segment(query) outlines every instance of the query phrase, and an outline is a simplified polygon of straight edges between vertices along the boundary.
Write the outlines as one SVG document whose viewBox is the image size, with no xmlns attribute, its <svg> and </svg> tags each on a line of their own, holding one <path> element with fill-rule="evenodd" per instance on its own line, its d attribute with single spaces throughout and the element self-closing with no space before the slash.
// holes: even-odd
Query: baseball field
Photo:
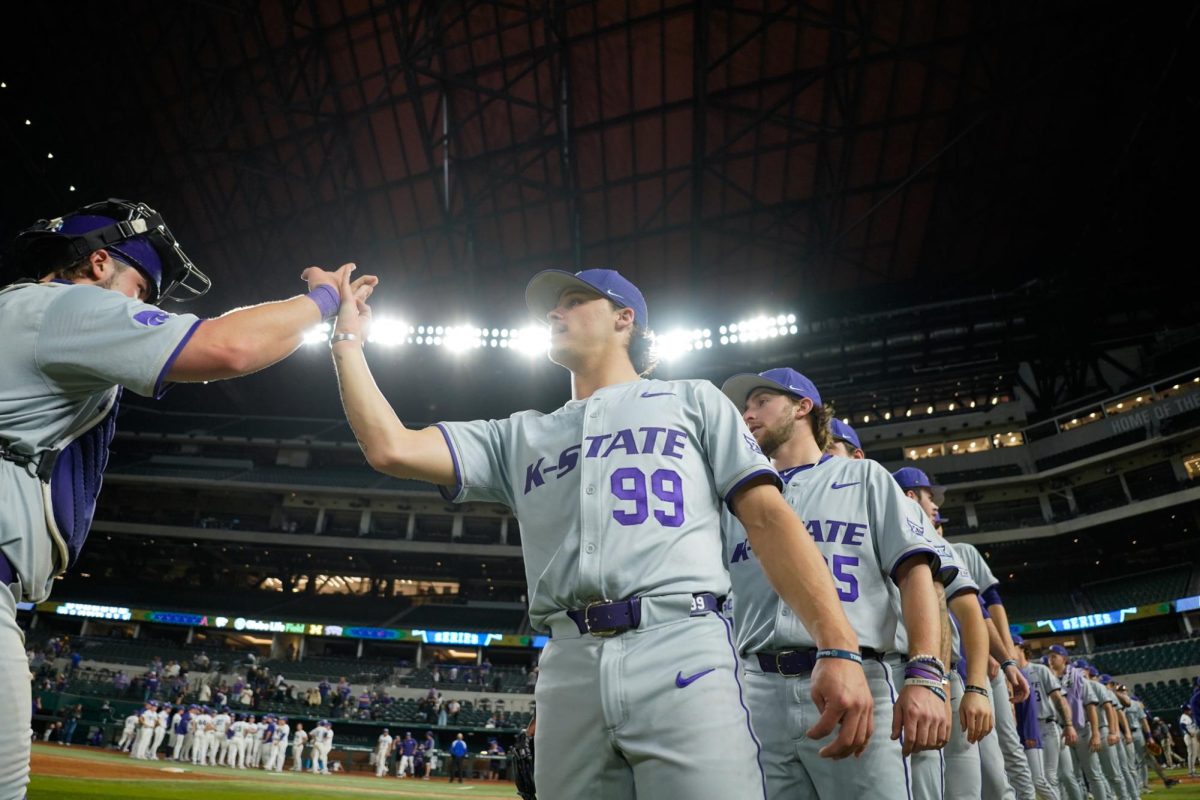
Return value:
<svg viewBox="0 0 1200 800">
<path fill-rule="evenodd" d="M 472 782 L 449 784 L 445 778 L 428 781 L 375 777 L 371 774 L 340 775 L 316 775 L 290 772 L 268 773 L 261 770 L 234 771 L 224 768 L 177 765 L 172 762 L 139 762 L 125 755 L 83 747 L 66 748 L 38 743 L 33 746 L 32 767 L 33 777 L 28 793 L 29 800 L 128 800 L 132 798 L 152 798 L 156 800 L 211 800 L 215 795 L 224 800 L 268 800 L 275 798 L 294 800 L 387 797 L 393 800 L 423 800 L 427 798 L 462 797 L 511 800 L 517 796 L 512 784 L 507 782 Z"/>
</svg>

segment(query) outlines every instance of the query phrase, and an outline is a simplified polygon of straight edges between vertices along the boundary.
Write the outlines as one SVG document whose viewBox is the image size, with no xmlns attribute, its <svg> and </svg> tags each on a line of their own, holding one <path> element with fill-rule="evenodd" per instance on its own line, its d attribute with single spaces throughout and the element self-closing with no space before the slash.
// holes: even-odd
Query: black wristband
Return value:
<svg viewBox="0 0 1200 800">
<path fill-rule="evenodd" d="M 1018 667 L 1016 660 L 1012 659 L 1006 659 L 1005 661 L 1001 662 L 1000 666 L 1001 670 L 1006 670 L 1010 666 Z"/>
<path fill-rule="evenodd" d="M 979 694 L 986 698 L 990 696 L 989 691 L 985 688 L 980 686 L 967 684 L 964 688 L 964 692 L 969 692 Z"/>
<path fill-rule="evenodd" d="M 852 651 L 836 649 L 821 649 L 816 652 L 815 659 L 819 660 L 827 658 L 835 658 L 849 660 L 862 665 L 862 657 L 860 653 Z"/>
</svg>

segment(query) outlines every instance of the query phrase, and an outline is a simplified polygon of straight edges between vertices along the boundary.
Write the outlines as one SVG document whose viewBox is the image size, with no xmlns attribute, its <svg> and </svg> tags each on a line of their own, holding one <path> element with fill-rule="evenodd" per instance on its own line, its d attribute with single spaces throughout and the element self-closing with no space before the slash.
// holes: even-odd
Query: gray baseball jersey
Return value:
<svg viewBox="0 0 1200 800">
<path fill-rule="evenodd" d="M 1146 719 L 1144 707 L 1140 701 L 1131 699 L 1130 705 L 1124 708 L 1123 711 L 1129 724 L 1131 731 L 1136 737 L 1139 733 L 1144 736 L 1144 731 L 1142 725 L 1142 720 Z"/>
<path fill-rule="evenodd" d="M 1057 719 L 1059 715 L 1057 705 L 1051 696 L 1056 692 L 1060 692 L 1062 688 L 1059 680 L 1049 667 L 1039 662 L 1030 662 L 1023 671 L 1029 681 L 1030 687 L 1034 695 L 1037 716 L 1041 720 Z"/>
<path fill-rule="evenodd" d="M 1111 704 L 1112 701 L 1106 688 L 1100 685 L 1098 682 L 1087 679 L 1085 687 L 1086 697 L 1085 703 L 1097 705 L 1097 710 L 1099 723 L 1099 727 L 1105 731 L 1108 729 L 1108 719 L 1104 706 Z"/>
<path fill-rule="evenodd" d="M 883 651 L 893 650 L 901 620 L 899 593 L 890 591 L 898 566 L 911 556 L 929 559 L 936 574 L 941 568 L 935 543 L 927 537 L 920 517 L 915 518 L 891 475 L 875 461 L 824 457 L 819 464 L 783 471 L 785 498 L 801 517 L 830 568 L 839 598 L 861 646 Z M 814 639 L 771 586 L 752 551 L 743 527 L 728 513 L 724 519 L 726 556 L 734 589 L 733 612 L 738 650 L 744 654 L 815 646 Z"/>
<path fill-rule="evenodd" d="M 730 584 L 721 553 L 720 514 L 723 506 L 742 485 L 759 475 L 778 479 L 732 403 L 707 381 L 639 381 L 604 387 L 585 400 L 572 400 L 553 413 L 522 412 L 503 420 L 439 423 L 455 462 L 456 486 L 441 490 L 453 502 L 483 501 L 507 504 L 519 520 L 533 627 L 545 631 L 547 618 L 556 611 L 583 607 L 594 600 L 702 592 L 726 595 Z"/>
<path fill-rule="evenodd" d="M 16 452 L 30 456 L 67 445 L 111 413 L 121 386 L 142 395 L 156 397 L 162 393 L 166 372 L 200 321 L 194 314 L 173 315 L 114 291 L 89 285 L 41 284 L 21 283 L 0 291 L 0 371 L 0 437 Z M 0 461 L 0 477 L 7 500 L 0 506 L 0 529 L 20 532 L 4 539 L 3 552 L 21 577 L 24 599 L 39 603 L 49 595 L 55 571 L 61 571 L 82 542 L 66 528 L 80 526 L 80 519 L 64 519 L 62 503 L 52 502 L 52 495 L 60 493 L 58 471 L 49 489 L 28 470 L 8 461 Z"/>
<path fill-rule="evenodd" d="M 958 563 L 969 571 L 978 587 L 980 594 L 993 587 L 999 585 L 999 582 L 982 556 L 974 545 L 964 542 L 955 542 L 951 544 L 956 554 Z"/>
<path fill-rule="evenodd" d="M 937 580 L 943 584 L 945 597 L 948 601 L 958 594 L 967 591 L 978 593 L 978 588 L 970 574 L 958 561 L 953 548 L 937 533 L 933 523 L 918 502 L 903 494 L 906 505 L 905 520 L 920 520 L 924 527 L 924 535 L 929 541 L 937 553 L 940 564 L 940 568 L 936 575 Z M 951 623 L 951 665 L 957 664 L 959 650 L 961 646 L 960 636 L 957 626 Z M 895 647 L 896 652 L 909 653 L 906 629 L 902 619 L 897 631 Z M 899 588 L 892 582 L 887 582 L 888 591 L 893 597 L 893 603 L 899 608 Z"/>
</svg>

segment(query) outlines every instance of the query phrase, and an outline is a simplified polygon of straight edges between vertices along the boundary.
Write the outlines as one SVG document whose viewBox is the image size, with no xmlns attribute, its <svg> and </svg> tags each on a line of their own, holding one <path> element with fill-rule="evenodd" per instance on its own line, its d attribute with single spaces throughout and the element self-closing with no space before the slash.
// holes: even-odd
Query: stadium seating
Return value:
<svg viewBox="0 0 1200 800">
<path fill-rule="evenodd" d="M 506 608 L 496 608 L 462 605 L 439 605 L 426 604 L 416 606 L 399 618 L 397 622 L 407 628 L 419 628 L 445 630 L 471 630 L 504 633 L 515 633 L 521 629 L 525 616 L 524 609 Z"/>
<path fill-rule="evenodd" d="M 1091 658 L 1093 664 L 1102 671 L 1114 675 L 1120 675 L 1150 672 L 1200 664 L 1200 639 L 1189 639 L 1167 643 L 1096 653 Z"/>
<path fill-rule="evenodd" d="M 1005 464 L 990 467 L 956 470 L 939 470 L 934 477 L 936 483 L 946 485 L 985 480 L 990 480 L 1021 475 L 1022 471 L 1020 466 L 1016 464 Z"/>
<path fill-rule="evenodd" d="M 1004 585 L 1002 591 L 1004 604 L 1011 622 L 1028 622 L 1040 619 L 1068 617 L 1081 613 L 1070 592 L 1063 590 L 1044 590 L 1018 585 Z"/>
<path fill-rule="evenodd" d="M 1044 471 L 1090 457 L 1104 452 L 1146 440 L 1147 432 L 1146 427 L 1141 427 L 1102 439 L 1098 441 L 1036 460 L 1037 471 Z"/>
<path fill-rule="evenodd" d="M 1095 611 L 1104 611 L 1170 600 L 1188 595 L 1194 565 L 1187 564 L 1146 572 L 1131 576 L 1100 581 L 1084 584 L 1083 589 Z"/>
</svg>

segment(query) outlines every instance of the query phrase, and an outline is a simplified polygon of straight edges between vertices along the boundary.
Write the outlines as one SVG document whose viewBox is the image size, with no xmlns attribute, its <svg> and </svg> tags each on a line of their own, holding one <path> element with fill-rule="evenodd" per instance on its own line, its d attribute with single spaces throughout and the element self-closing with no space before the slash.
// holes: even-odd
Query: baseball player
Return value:
<svg viewBox="0 0 1200 800">
<path fill-rule="evenodd" d="M 400 754 L 397 767 L 397 777 L 404 778 L 410 773 L 414 774 L 413 771 L 413 757 L 417 747 L 417 743 L 410 732 L 406 732 L 404 738 L 397 743 L 397 748 Z"/>
<path fill-rule="evenodd" d="M 214 728 L 212 715 L 208 706 L 201 706 L 195 718 L 195 726 L 191 754 L 191 760 L 194 765 L 202 765 L 207 763 L 207 757 Z"/>
<path fill-rule="evenodd" d="M 994 674 L 989 670 L 994 712 L 995 739 L 983 739 L 980 750 L 984 800 L 993 800 L 1015 796 L 1020 800 L 1035 800 L 1034 787 L 1023 747 L 1016 731 L 1015 718 L 1010 705 L 1005 702 L 1011 685 L 1014 702 L 1023 701 L 1029 694 L 1028 684 L 1017 666 L 1007 615 L 998 589 L 999 582 L 977 549 L 967 542 L 953 542 L 952 546 L 959 562 L 969 571 L 980 588 L 980 602 L 986 617 L 991 623 L 988 628 L 992 654 L 999 662 L 999 668 Z M 920 491 L 919 501 L 936 502 L 938 487 L 931 485 L 926 476 L 923 486 L 912 486 Z"/>
<path fill-rule="evenodd" d="M 436 762 L 437 758 L 436 753 L 437 744 L 432 731 L 428 731 L 422 744 L 422 748 L 424 755 L 424 765 L 423 780 L 430 780 L 432 770 L 436 767 Z"/>
<path fill-rule="evenodd" d="M 180 738 L 177 729 L 186 711 L 182 705 L 179 705 L 172 716 L 167 727 L 167 748 L 172 754 L 167 757 L 171 760 L 175 760 L 176 743 Z"/>
<path fill-rule="evenodd" d="M 154 728 L 158 724 L 157 701 L 149 700 L 145 702 L 143 710 L 139 718 L 139 728 L 131 756 L 136 759 L 143 760 L 147 758 L 149 746 L 152 740 Z"/>
<path fill-rule="evenodd" d="M 1100 765 L 1114 796 L 1119 800 L 1136 800 L 1138 793 L 1131 789 L 1127 777 L 1121 768 L 1119 758 L 1121 734 L 1119 720 L 1122 716 L 1117 711 L 1118 701 L 1102 680 L 1097 667 L 1085 665 L 1088 679 L 1095 686 L 1099 699 L 1099 720 L 1101 731 Z"/>
<path fill-rule="evenodd" d="M 1180 759 L 1173 752 L 1174 747 L 1173 736 L 1169 724 L 1160 717 L 1155 716 L 1150 725 L 1153 738 L 1162 748 L 1162 753 L 1168 769 L 1176 768 Z"/>
<path fill-rule="evenodd" d="M 1030 687 L 1029 697 L 1015 705 L 1017 727 L 1025 752 L 1036 794 L 1045 800 L 1061 800 L 1058 785 L 1057 742 L 1048 742 L 1042 731 L 1042 722 L 1054 719 L 1056 713 L 1052 693 L 1061 694 L 1061 685 L 1045 665 L 1030 662 L 1026 656 L 1024 639 L 1015 633 L 1013 637 L 1018 664 Z"/>
<path fill-rule="evenodd" d="M 266 724 L 257 722 L 255 715 L 250 715 L 243 729 L 245 740 L 242 756 L 242 768 L 252 768 L 257 766 L 258 751 L 261 745 L 261 733 Z"/>
<path fill-rule="evenodd" d="M 172 759 L 176 761 L 189 760 L 195 737 L 195 717 L 199 711 L 198 705 L 192 704 L 186 710 L 176 727 L 176 740 L 173 750 Z"/>
<path fill-rule="evenodd" d="M 276 717 L 272 714 L 265 714 L 253 747 L 253 755 L 250 766 L 256 768 L 262 768 L 267 758 L 277 723 Z"/>
<path fill-rule="evenodd" d="M 117 749 L 121 752 L 130 752 L 134 744 L 139 722 L 139 714 L 132 713 L 125 718 L 122 735 L 117 744 Z"/>
<path fill-rule="evenodd" d="M 158 751 L 162 744 L 168 730 L 170 719 L 170 703 L 164 703 L 157 713 L 158 719 L 154 729 L 152 741 L 149 750 L 149 756 L 150 760 L 158 760 Z"/>
<path fill-rule="evenodd" d="M 308 733 L 304 730 L 303 723 L 297 722 L 295 731 L 292 736 L 293 765 L 292 770 L 298 772 L 303 771 L 303 752 L 304 746 L 308 739 Z"/>
<path fill-rule="evenodd" d="M 1105 687 L 1112 698 L 1115 718 L 1119 728 L 1118 741 L 1114 748 L 1116 752 L 1119 769 L 1132 797 L 1136 799 L 1141 794 L 1142 778 L 1133 749 L 1133 730 L 1125 710 L 1128 700 L 1120 696 L 1120 683 L 1110 675 L 1101 674 L 1098 681 Z"/>
<path fill-rule="evenodd" d="M 285 762 L 290 730 L 287 717 L 280 717 L 276 726 L 271 743 L 271 751 L 265 767 L 268 771 L 281 772 Z"/>
<path fill-rule="evenodd" d="M 1107 724 L 1105 713 L 1102 706 L 1106 702 L 1098 684 L 1088 679 L 1088 664 L 1079 658 L 1058 676 L 1072 706 L 1072 712 L 1079 735 L 1073 752 L 1075 764 L 1077 782 L 1082 788 L 1085 784 L 1095 800 L 1109 800 L 1115 796 L 1105 776 L 1101 755 Z M 1052 651 L 1050 655 L 1050 667 L 1058 674 L 1055 655 Z M 1077 701 L 1083 705 L 1083 715 L 1075 715 Z M 1073 699 L 1078 694 L 1079 701 Z"/>
<path fill-rule="evenodd" d="M 210 282 L 186 257 L 159 214 L 145 205 L 111 199 L 34 226 L 18 235 L 7 263 L 30 278 L 0 289 L 0 373 L 5 379 L 0 405 L 0 517 L 0 661 L 0 800 L 23 797 L 28 782 L 31 699 L 22 635 L 15 621 L 17 601 L 44 602 L 55 580 L 77 560 L 89 531 L 114 426 L 121 387 L 148 397 L 159 397 L 170 382 L 204 382 L 249 374 L 282 359 L 298 347 L 307 329 L 336 313 L 341 285 L 332 273 L 313 268 L 305 272 L 311 293 L 285 301 L 240 309 L 212 320 L 164 312 L 149 303 L 204 293 Z M 359 296 L 368 295 L 375 278 L 358 281 Z"/>
<path fill-rule="evenodd" d="M 1188 777 L 1197 777 L 1195 766 L 1197 758 L 1200 756 L 1195 745 L 1197 732 L 1200 732 L 1200 728 L 1196 724 L 1192 716 L 1190 706 L 1185 703 L 1181 708 L 1181 714 L 1179 720 L 1179 725 L 1185 745 L 1185 754 Z"/>
<path fill-rule="evenodd" d="M 376 777 L 383 777 L 388 768 L 388 758 L 392 748 L 392 738 L 387 728 L 384 728 L 377 741 L 377 745 L 375 753 L 376 765 Z"/>
<path fill-rule="evenodd" d="M 333 733 L 329 720 L 321 720 L 313 733 L 312 760 L 312 773 L 330 774 L 328 762 L 329 753 L 332 747 Z"/>
<path fill-rule="evenodd" d="M 1151 729 L 1144 705 L 1137 696 L 1131 694 L 1125 685 L 1121 684 L 1116 690 L 1117 697 L 1121 701 L 1130 728 L 1133 741 L 1128 747 L 1129 757 L 1134 766 L 1135 778 L 1144 792 L 1149 790 L 1149 769 L 1152 765 L 1167 789 L 1179 782 L 1168 777 L 1157 760 L 1146 750 L 1149 743 L 1157 743 Z"/>
<path fill-rule="evenodd" d="M 252 717 L 248 720 L 244 714 L 239 713 L 230 727 L 232 733 L 227 764 L 230 768 L 245 769 L 246 733 Z"/>
<path fill-rule="evenodd" d="M 210 741 L 207 759 L 210 764 L 214 765 L 223 764 L 226 757 L 228 746 L 228 728 L 232 721 L 227 708 L 221 706 L 213 716 L 213 734 Z"/>
<path fill-rule="evenodd" d="M 822 650 L 855 653 L 860 649 L 818 550 L 779 492 L 780 481 L 732 404 L 707 382 L 643 380 L 649 369 L 646 304 L 639 289 L 614 270 L 544 271 L 526 287 L 526 302 L 534 316 L 550 322 L 550 358 L 572 373 L 572 399 L 550 415 L 524 411 L 503 420 L 440 424 L 423 430 L 406 429 L 375 385 L 360 347 L 369 309 L 347 294 L 332 344 L 346 415 L 370 464 L 386 474 L 431 481 L 453 502 L 484 501 L 508 504 L 520 521 L 532 625 L 553 635 L 541 658 L 536 700 L 538 709 L 536 781 L 546 797 L 742 798 L 764 791 L 756 741 L 741 695 L 739 665 L 726 620 L 716 611 L 730 584 L 721 549 L 720 511 L 727 502 L 744 525 L 760 564 Z M 817 739 L 841 729 L 822 755 L 843 756 L 862 751 L 871 733 L 871 694 L 859 663 L 831 656 L 819 662 L 811 678 L 824 712 L 809 731 Z"/>
<path fill-rule="evenodd" d="M 1071 800 L 1076 800 L 1082 796 L 1072 769 L 1064 773 L 1060 768 L 1065 746 L 1069 748 L 1075 745 L 1078 735 L 1074 725 L 1073 712 L 1062 689 L 1061 681 L 1047 663 L 1029 661 L 1027 657 L 1027 644 L 1014 635 L 1019 664 L 1028 680 L 1042 746 L 1040 756 L 1040 773 L 1049 784 L 1049 791 L 1040 787 L 1035 765 L 1031 763 L 1031 771 L 1040 794 Z M 1059 645 L 1051 645 L 1050 652 L 1060 651 L 1065 658 L 1066 650 Z M 1060 726 L 1060 717 L 1065 723 Z"/>
<path fill-rule="evenodd" d="M 819 701 L 813 694 L 809 676 L 817 662 L 818 645 L 802 624 L 794 620 L 769 582 L 741 525 L 728 514 L 723 522 L 734 599 L 732 610 L 738 651 L 744 656 L 747 703 L 763 748 L 762 759 L 769 797 L 890 797 L 901 786 L 910 791 L 905 759 L 911 752 L 942 747 L 948 738 L 944 662 L 936 656 L 938 636 L 933 575 L 942 569 L 934 543 L 925 538 L 923 524 L 906 520 L 903 496 L 886 471 L 874 461 L 836 458 L 825 454 L 831 413 L 812 382 L 792 368 L 775 368 L 759 374 L 738 374 L 725 381 L 721 391 L 742 410 L 748 429 L 781 476 L 788 505 L 807 519 L 808 532 L 826 561 L 861 649 L 849 655 L 861 662 L 874 698 L 874 738 L 860 757 L 849 762 L 821 758 L 819 743 L 803 735 L 807 721 L 820 716 Z M 900 625 L 908 629 L 913 656 L 902 675 L 899 691 L 891 671 L 901 661 L 892 651 Z M 889 594 L 888 581 L 900 587 L 896 597 Z M 903 747 L 892 742 L 903 734 Z"/>
</svg>

